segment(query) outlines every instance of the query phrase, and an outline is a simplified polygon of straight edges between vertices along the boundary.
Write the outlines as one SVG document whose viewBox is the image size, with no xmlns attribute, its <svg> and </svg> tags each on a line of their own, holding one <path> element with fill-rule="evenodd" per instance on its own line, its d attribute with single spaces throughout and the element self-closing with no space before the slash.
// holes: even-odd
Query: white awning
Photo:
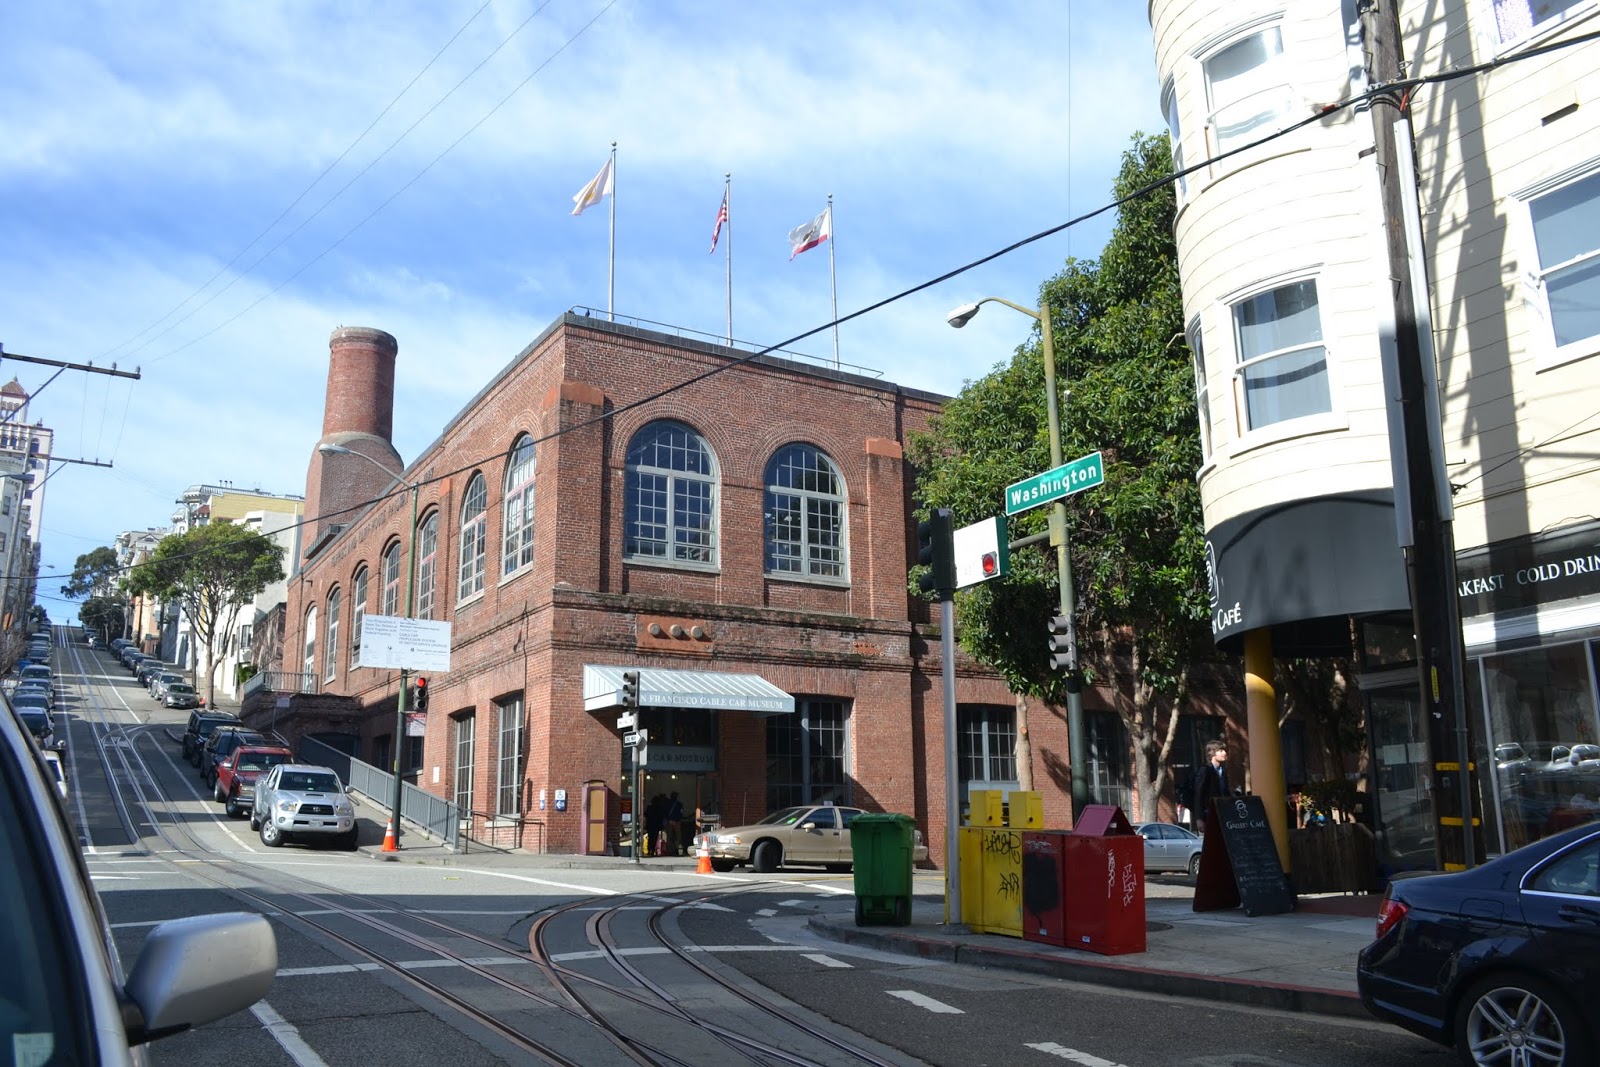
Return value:
<svg viewBox="0 0 1600 1067">
<path fill-rule="evenodd" d="M 794 698 L 758 675 L 602 665 L 584 665 L 584 702 L 586 711 L 598 711 L 621 706 L 622 675 L 626 670 L 637 669 L 640 676 L 640 705 L 647 706 L 744 711 L 760 714 L 791 714 L 794 710 Z"/>
</svg>

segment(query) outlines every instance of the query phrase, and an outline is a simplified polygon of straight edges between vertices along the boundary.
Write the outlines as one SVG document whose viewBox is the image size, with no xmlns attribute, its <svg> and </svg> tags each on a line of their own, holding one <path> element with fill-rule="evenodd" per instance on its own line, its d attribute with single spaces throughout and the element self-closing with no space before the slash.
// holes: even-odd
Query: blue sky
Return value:
<svg viewBox="0 0 1600 1067">
<path fill-rule="evenodd" d="M 1123 0 L 767 4 L 617 0 L 402 0 L 301 3 L 266 0 L 67 0 L 0 9 L 0 234 L 0 343 L 15 354 L 141 369 L 138 382 L 68 371 L 40 391 L 52 369 L 9 360 L 0 372 L 37 394 L 29 414 L 56 430 L 56 455 L 115 464 L 61 468 L 46 487 L 41 602 L 60 620 L 76 614 L 52 596 L 76 557 L 126 530 L 168 525 L 179 492 L 199 481 L 298 493 L 320 428 L 329 332 L 340 325 L 381 327 L 399 338 L 394 443 L 409 463 L 483 383 L 569 306 L 606 307 L 608 203 L 571 217 L 572 199 L 618 143 L 616 314 L 718 337 L 726 332 L 725 258 L 706 253 L 726 174 L 732 172 L 733 332 L 741 343 L 772 345 L 830 321 L 827 245 L 790 260 L 787 232 L 819 213 L 832 193 L 839 312 L 845 315 L 1102 204 L 1130 136 L 1162 129 L 1145 4 Z M 1029 334 L 1030 319 L 993 306 L 958 333 L 943 322 L 949 308 L 986 294 L 1028 303 L 1068 256 L 1094 257 L 1112 224 L 1106 215 L 841 327 L 841 359 L 902 384 L 951 394 L 1004 359 Z M 831 359 L 826 331 L 794 347 Z"/>
</svg>

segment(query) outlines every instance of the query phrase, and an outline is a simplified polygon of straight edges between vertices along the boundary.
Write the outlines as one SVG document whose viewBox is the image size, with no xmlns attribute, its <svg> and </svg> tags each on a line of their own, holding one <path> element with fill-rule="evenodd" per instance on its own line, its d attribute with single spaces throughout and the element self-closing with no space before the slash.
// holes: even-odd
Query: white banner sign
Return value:
<svg viewBox="0 0 1600 1067">
<path fill-rule="evenodd" d="M 365 667 L 400 669 L 422 672 L 449 672 L 451 623 L 441 621 L 419 620 L 369 614 L 364 616 L 360 649 L 361 665 Z"/>
</svg>

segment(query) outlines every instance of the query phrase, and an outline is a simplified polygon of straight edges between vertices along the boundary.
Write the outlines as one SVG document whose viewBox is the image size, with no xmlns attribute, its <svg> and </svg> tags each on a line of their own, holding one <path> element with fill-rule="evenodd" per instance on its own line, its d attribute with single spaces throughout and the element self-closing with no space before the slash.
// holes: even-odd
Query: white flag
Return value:
<svg viewBox="0 0 1600 1067">
<path fill-rule="evenodd" d="M 605 196 L 613 194 L 613 180 L 612 161 L 609 157 L 599 173 L 573 197 L 575 206 L 571 213 L 573 216 L 579 215 L 587 208 L 598 204 Z"/>
<path fill-rule="evenodd" d="M 790 231 L 789 236 L 791 243 L 791 260 L 799 254 L 817 246 L 831 238 L 831 204 L 824 211 L 811 221 Z"/>
</svg>

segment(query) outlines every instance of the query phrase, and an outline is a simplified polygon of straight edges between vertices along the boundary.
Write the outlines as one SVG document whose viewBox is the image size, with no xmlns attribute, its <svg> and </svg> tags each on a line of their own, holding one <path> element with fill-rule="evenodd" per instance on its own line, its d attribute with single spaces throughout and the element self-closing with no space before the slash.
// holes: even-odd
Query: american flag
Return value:
<svg viewBox="0 0 1600 1067">
<path fill-rule="evenodd" d="M 715 252 L 722 227 L 728 220 L 728 198 L 725 192 L 714 226 L 712 241 L 708 254 Z"/>
</svg>

